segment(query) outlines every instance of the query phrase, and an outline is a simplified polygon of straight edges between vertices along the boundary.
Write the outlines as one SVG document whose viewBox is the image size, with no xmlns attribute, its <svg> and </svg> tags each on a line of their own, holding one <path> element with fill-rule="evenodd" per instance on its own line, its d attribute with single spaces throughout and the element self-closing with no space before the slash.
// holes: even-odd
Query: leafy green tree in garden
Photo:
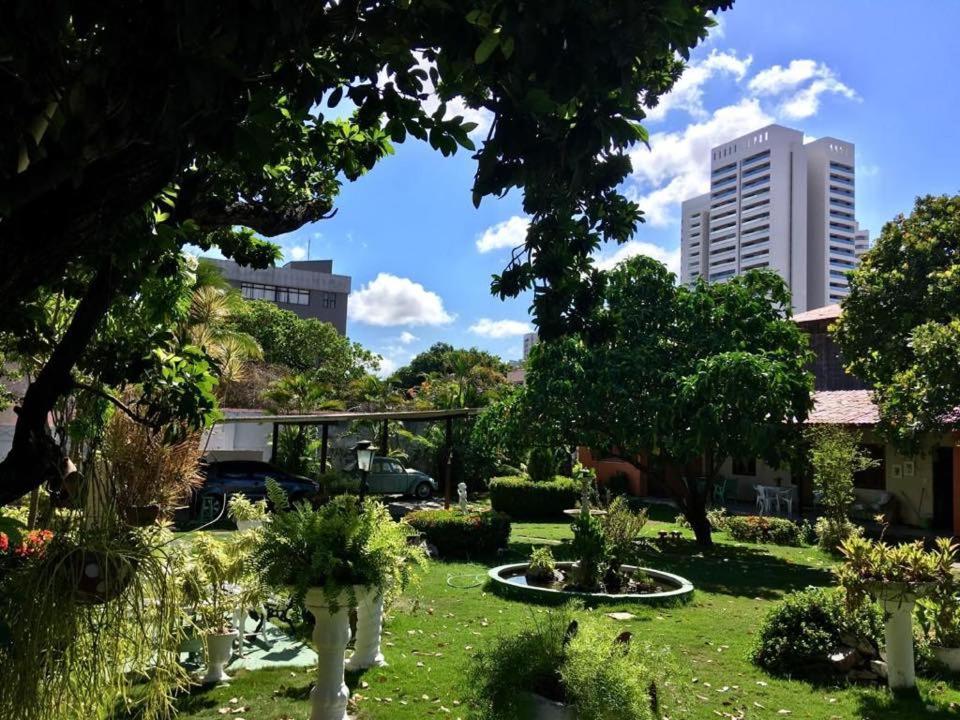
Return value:
<svg viewBox="0 0 960 720">
<path fill-rule="evenodd" d="M 277 249 L 259 236 L 274 237 L 330 216 L 342 179 L 355 180 L 409 136 L 425 141 L 446 156 L 462 147 L 477 153 L 473 203 L 519 188 L 531 223 L 525 244 L 491 286 L 503 298 L 537 287 L 533 311 L 545 339 L 579 326 L 602 301 L 602 282 L 590 259 L 603 241 L 626 242 L 642 217 L 640 209 L 617 190 L 631 170 L 629 147 L 648 138 L 641 120 L 682 74 L 684 59 L 714 23 L 709 14 L 731 6 L 730 0 L 621 2 L 572 0 L 544 3 L 472 0 L 463 3 L 390 1 L 372 3 L 239 0 L 187 3 L 166 0 L 88 3 L 9 0 L 0 11 L 0 236 L 0 295 L 13 299 L 0 318 L 0 332 L 29 335 L 37 320 L 30 308 L 41 297 L 69 290 L 78 303 L 57 346 L 31 382 L 21 405 L 11 452 L 0 464 L 0 502 L 10 501 L 56 475 L 62 458 L 47 436 L 46 419 L 56 401 L 75 390 L 73 372 L 113 305 L 124 302 L 186 245 L 214 248 L 241 263 L 263 268 L 277 259 Z M 479 150 L 468 135 L 476 127 L 453 111 L 458 104 L 488 113 L 491 125 Z M 327 117 L 328 110 L 349 101 L 352 115 Z"/>
<path fill-rule="evenodd" d="M 507 369 L 506 365 L 499 357 L 478 348 L 458 349 L 445 342 L 437 342 L 426 350 L 418 354 L 406 365 L 400 368 L 393 374 L 392 379 L 399 386 L 405 388 L 416 387 L 428 379 L 459 374 L 461 377 L 465 375 L 470 366 L 486 369 L 491 374 L 505 375 Z"/>
<path fill-rule="evenodd" d="M 875 466 L 878 462 L 864 452 L 860 445 L 859 435 L 839 426 L 831 425 L 810 426 L 803 434 L 810 446 L 809 459 L 815 490 L 819 496 L 819 504 L 824 508 L 824 513 L 817 523 L 817 533 L 820 545 L 824 550 L 835 552 L 842 542 L 860 531 L 849 521 L 849 510 L 854 500 L 854 475 Z"/>
<path fill-rule="evenodd" d="M 605 334 L 589 343 L 577 337 L 539 344 L 531 354 L 524 400 L 528 422 L 543 437 L 569 445 L 580 444 L 607 451 L 654 473 L 677 471 L 682 479 L 671 489 L 701 544 L 712 544 L 705 508 L 721 465 L 728 457 L 758 457 L 776 467 L 794 458 L 798 427 L 811 408 L 812 376 L 804 368 L 812 358 L 806 337 L 790 318 L 790 295 L 782 280 L 770 271 L 752 271 L 723 283 L 677 287 L 674 275 L 657 261 L 641 256 L 625 261 L 607 274 L 607 304 L 594 322 Z"/>
<path fill-rule="evenodd" d="M 842 302 L 843 312 L 833 329 L 849 371 L 872 385 L 874 398 L 880 409 L 881 429 L 893 440 L 911 450 L 916 450 L 923 432 L 960 429 L 960 247 L 960 196 L 926 196 L 918 198 L 912 213 L 887 222 L 875 244 L 851 275 L 849 296 Z"/>
<path fill-rule="evenodd" d="M 328 386 L 332 398 L 344 394 L 351 383 L 378 368 L 378 361 L 372 353 L 341 335 L 332 324 L 313 318 L 304 319 L 265 300 L 248 300 L 243 303 L 231 320 L 235 328 L 253 337 L 261 346 L 265 362 L 282 364 L 296 373 L 309 373 L 321 384 Z"/>
</svg>

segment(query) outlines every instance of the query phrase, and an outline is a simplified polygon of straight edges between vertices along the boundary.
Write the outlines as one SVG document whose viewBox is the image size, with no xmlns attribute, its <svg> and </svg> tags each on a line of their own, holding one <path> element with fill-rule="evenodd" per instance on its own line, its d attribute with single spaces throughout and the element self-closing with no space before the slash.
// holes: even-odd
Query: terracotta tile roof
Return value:
<svg viewBox="0 0 960 720">
<path fill-rule="evenodd" d="M 839 317 L 841 313 L 841 308 L 839 304 L 834 304 L 810 310 L 794 315 L 793 319 L 796 323 L 801 324 L 827 320 L 833 320 Z"/>
<path fill-rule="evenodd" d="M 871 390 L 846 390 L 844 391 L 818 391 L 814 393 L 814 407 L 807 419 L 807 424 L 829 424 L 863 426 L 877 425 L 879 418 L 878 408 L 871 399 Z"/>
</svg>

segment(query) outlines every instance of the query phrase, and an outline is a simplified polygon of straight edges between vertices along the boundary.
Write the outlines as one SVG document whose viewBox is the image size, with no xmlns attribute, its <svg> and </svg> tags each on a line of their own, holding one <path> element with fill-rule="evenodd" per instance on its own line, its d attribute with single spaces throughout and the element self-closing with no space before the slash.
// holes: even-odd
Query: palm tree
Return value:
<svg viewBox="0 0 960 720">
<path fill-rule="evenodd" d="M 231 385 L 241 382 L 247 377 L 247 362 L 262 359 L 262 351 L 256 340 L 248 334 L 238 331 L 231 326 L 230 320 L 244 302 L 235 290 L 220 287 L 210 284 L 202 284 L 195 287 L 191 297 L 189 311 L 180 331 L 182 341 L 202 347 L 217 364 L 221 379 L 221 400 L 225 400 Z"/>
</svg>

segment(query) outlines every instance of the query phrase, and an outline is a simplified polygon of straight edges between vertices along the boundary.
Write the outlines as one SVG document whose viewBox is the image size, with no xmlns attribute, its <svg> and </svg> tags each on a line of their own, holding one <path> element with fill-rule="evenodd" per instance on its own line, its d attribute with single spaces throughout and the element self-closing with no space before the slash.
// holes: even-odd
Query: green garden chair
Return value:
<svg viewBox="0 0 960 720">
<path fill-rule="evenodd" d="M 720 477 L 714 484 L 712 501 L 714 506 L 724 506 L 731 483 L 730 479 L 726 477 Z"/>
</svg>

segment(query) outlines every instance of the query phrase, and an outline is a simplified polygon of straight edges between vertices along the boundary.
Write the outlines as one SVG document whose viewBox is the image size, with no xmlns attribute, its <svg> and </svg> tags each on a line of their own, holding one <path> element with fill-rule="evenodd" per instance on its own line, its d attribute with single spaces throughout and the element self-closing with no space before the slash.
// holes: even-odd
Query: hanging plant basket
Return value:
<svg viewBox="0 0 960 720">
<path fill-rule="evenodd" d="M 101 552 L 91 551 L 81 551 L 72 557 L 72 562 L 76 584 L 75 597 L 78 602 L 84 604 L 103 604 L 116 598 L 130 585 L 136 570 L 135 562 L 125 557 L 112 556 Z"/>
</svg>

